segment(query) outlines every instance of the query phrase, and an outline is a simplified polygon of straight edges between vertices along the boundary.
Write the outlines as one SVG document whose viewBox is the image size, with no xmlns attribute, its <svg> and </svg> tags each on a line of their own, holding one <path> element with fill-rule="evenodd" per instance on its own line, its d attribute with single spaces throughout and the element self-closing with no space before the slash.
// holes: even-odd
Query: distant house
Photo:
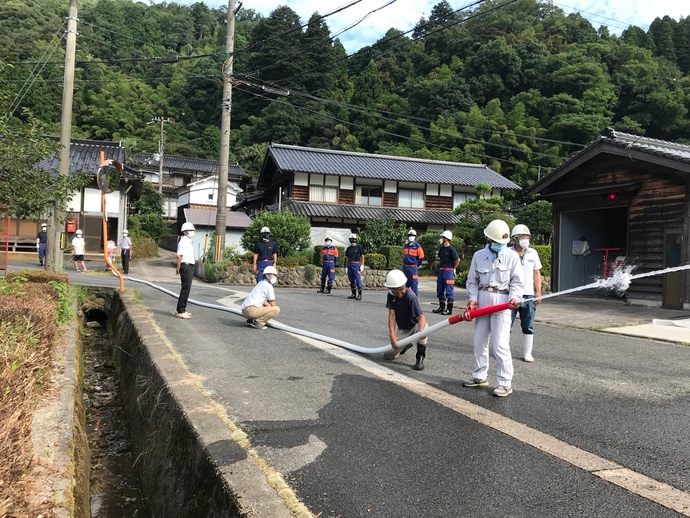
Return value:
<svg viewBox="0 0 690 518">
<path fill-rule="evenodd" d="M 211 176 L 218 176 L 220 168 L 220 162 L 216 160 L 193 158 L 171 155 L 163 155 L 163 172 L 162 191 L 164 202 L 164 217 L 175 219 L 178 214 L 178 194 L 185 191 L 180 189 L 185 187 L 189 184 Z M 160 155 L 151 153 L 144 153 L 133 157 L 132 162 L 143 171 L 146 181 L 158 185 L 159 181 Z M 229 164 L 228 171 L 228 182 L 239 186 L 240 181 L 247 179 L 247 174 L 237 163 Z"/>
<path fill-rule="evenodd" d="M 635 273 L 643 273 L 688 263 L 690 256 L 687 244 L 690 238 L 690 145 L 679 144 L 618 132 L 608 128 L 591 144 L 531 187 L 532 192 L 553 203 L 553 239 L 552 290 L 558 291 L 590 283 L 594 278 L 604 276 L 604 260 L 608 254 L 607 275 L 612 263 L 624 261 L 636 266 Z M 682 271 L 660 276 L 652 276 L 633 281 L 627 292 L 627 300 L 632 303 L 671 308 L 690 309 L 689 275 Z"/>
<path fill-rule="evenodd" d="M 339 244 L 347 244 L 347 234 L 358 227 L 364 228 L 369 219 L 393 216 L 402 225 L 415 228 L 418 232 L 451 230 L 459 218 L 452 213 L 455 207 L 469 199 L 477 198 L 476 184 L 483 183 L 490 185 L 494 195 L 500 195 L 507 190 L 516 190 L 521 188 L 484 165 L 439 161 L 271 144 L 268 149 L 258 180 L 259 194 L 252 194 L 239 202 L 237 208 L 253 215 L 266 211 L 288 210 L 295 214 L 309 218 L 312 228 L 312 236 L 322 236 L 330 232 Z"/>
</svg>

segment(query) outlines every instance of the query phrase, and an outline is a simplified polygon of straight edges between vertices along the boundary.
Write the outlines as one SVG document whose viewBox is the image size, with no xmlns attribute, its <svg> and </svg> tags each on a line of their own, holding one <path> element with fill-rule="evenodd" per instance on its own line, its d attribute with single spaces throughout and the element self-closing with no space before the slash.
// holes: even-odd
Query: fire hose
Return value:
<svg viewBox="0 0 690 518">
<path fill-rule="evenodd" d="M 469 322 L 477 318 L 505 310 L 510 308 L 510 302 L 472 310 L 467 310 L 452 316 L 445 320 L 428 327 L 414 334 L 399 340 L 397 344 L 399 348 L 444 328 L 462 321 Z M 364 347 L 331 337 L 296 328 L 274 321 L 268 321 L 267 326 L 302 336 L 312 338 L 357 352 L 365 354 L 375 354 L 384 353 L 392 350 L 392 346 L 388 344 L 378 347 Z M 226 306 L 198 301 L 190 298 L 188 302 L 194 305 L 241 315 L 241 310 Z M 147 281 L 126 276 L 127 280 L 147 285 L 172 296 L 178 298 L 178 294 Z M 519 301 L 518 306 L 527 301 Z"/>
</svg>

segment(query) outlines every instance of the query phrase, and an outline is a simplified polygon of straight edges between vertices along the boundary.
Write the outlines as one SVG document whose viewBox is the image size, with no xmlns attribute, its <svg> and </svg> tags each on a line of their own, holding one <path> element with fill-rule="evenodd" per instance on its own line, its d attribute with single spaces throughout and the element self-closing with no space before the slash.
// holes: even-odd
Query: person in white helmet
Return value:
<svg viewBox="0 0 690 518">
<path fill-rule="evenodd" d="M 407 286 L 413 290 L 416 295 L 418 295 L 418 269 L 424 259 L 424 251 L 421 245 L 416 241 L 417 233 L 413 228 L 408 231 L 408 240 L 403 249 L 403 271 L 407 278 Z"/>
<path fill-rule="evenodd" d="M 277 243 L 271 239 L 271 233 L 269 228 L 264 226 L 260 229 L 261 240 L 256 243 L 253 250 L 253 270 L 256 275 L 257 283 L 263 279 L 263 271 L 268 266 L 272 266 L 277 267 L 277 258 L 279 251 Z"/>
<path fill-rule="evenodd" d="M 320 289 L 316 292 L 321 293 L 330 294 L 335 277 L 335 267 L 336 269 L 339 253 L 337 247 L 334 245 L 330 236 L 326 236 L 325 241 L 325 245 L 322 249 L 322 263 L 321 282 Z"/>
<path fill-rule="evenodd" d="M 345 251 L 346 269 L 352 293 L 347 299 L 362 300 L 362 289 L 363 285 L 361 275 L 364 269 L 365 260 L 365 256 L 363 248 L 358 242 L 356 234 L 352 233 L 349 237 L 350 244 Z"/>
<path fill-rule="evenodd" d="M 36 248 L 38 255 L 39 266 L 44 266 L 44 259 L 46 255 L 47 235 L 47 224 L 43 223 L 41 226 L 41 230 L 37 233 L 36 240 Z"/>
<path fill-rule="evenodd" d="M 484 231 L 488 244 L 473 255 L 466 284 L 469 301 L 467 305 L 468 310 L 492 306 L 508 302 L 515 308 L 517 301 L 522 300 L 523 288 L 523 273 L 518 254 L 506 246 L 510 240 L 510 229 L 505 221 L 496 219 L 490 222 Z M 480 387 L 488 385 L 489 349 L 489 339 L 493 341 L 493 351 L 497 364 L 497 386 L 493 392 L 495 396 L 504 397 L 512 394 L 513 365 L 509 342 L 511 317 L 510 308 L 492 314 L 474 319 L 474 369 L 472 379 L 463 383 L 464 387 Z"/>
<path fill-rule="evenodd" d="M 75 270 L 79 272 L 79 264 L 81 264 L 83 272 L 87 270 L 85 263 L 85 242 L 82 236 L 82 231 L 78 229 L 75 236 L 72 241 L 73 252 L 74 256 L 73 258 L 74 262 Z"/>
<path fill-rule="evenodd" d="M 384 353 L 384 358 L 392 360 L 403 354 L 412 347 L 411 343 L 398 348 L 398 340 L 402 339 L 428 327 L 425 316 L 416 296 L 412 290 L 407 288 L 407 278 L 401 270 L 394 269 L 387 274 L 384 285 L 388 290 L 386 306 L 389 310 L 388 317 L 388 327 L 390 342 L 392 350 Z M 416 362 L 412 369 L 420 371 L 424 369 L 424 360 L 426 355 L 427 337 L 418 339 L 417 344 Z"/>
<path fill-rule="evenodd" d="M 178 242 L 177 251 L 177 259 L 176 274 L 180 276 L 181 284 L 181 289 L 178 298 L 175 316 L 179 318 L 186 319 L 191 318 L 191 313 L 187 312 L 186 308 L 190 292 L 194 274 L 194 267 L 195 263 L 194 248 L 192 239 L 196 230 L 192 223 L 186 222 L 181 227 L 182 236 Z"/>
<path fill-rule="evenodd" d="M 278 316 L 280 309 L 277 305 L 274 289 L 278 276 L 277 269 L 273 266 L 267 266 L 263 271 L 263 280 L 257 283 L 244 301 L 241 307 L 243 316 L 247 319 L 247 325 L 257 329 L 267 329 L 266 325 L 268 321 Z"/>
<path fill-rule="evenodd" d="M 523 271 L 524 288 L 523 293 L 524 303 L 512 311 L 511 328 L 519 312 L 521 328 L 523 335 L 523 361 L 530 363 L 534 361 L 533 355 L 534 323 L 536 311 L 536 306 L 540 303 L 542 280 L 540 272 L 542 265 L 537 251 L 529 247 L 531 234 L 528 227 L 523 224 L 518 224 L 512 229 L 511 236 L 513 243 L 512 247 L 519 256 Z"/>
<path fill-rule="evenodd" d="M 118 246 L 120 253 L 123 272 L 126 276 L 129 271 L 129 264 L 130 260 L 133 255 L 133 250 L 131 238 L 128 235 L 128 230 L 122 230 L 122 235 L 118 242 Z"/>
<path fill-rule="evenodd" d="M 439 270 L 437 276 L 437 297 L 439 300 L 439 307 L 431 312 L 444 315 L 448 315 L 452 314 L 454 302 L 455 271 L 460 261 L 459 255 L 456 249 L 452 246 L 451 241 L 453 236 L 451 231 L 447 230 L 441 233 L 440 242 L 441 245 L 438 252 L 439 262 Z"/>
</svg>

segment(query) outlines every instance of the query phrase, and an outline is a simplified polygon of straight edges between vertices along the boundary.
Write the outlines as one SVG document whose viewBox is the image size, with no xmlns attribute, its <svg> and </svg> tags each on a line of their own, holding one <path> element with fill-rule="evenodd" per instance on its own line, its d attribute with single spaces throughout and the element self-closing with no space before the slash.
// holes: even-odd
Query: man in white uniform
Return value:
<svg viewBox="0 0 690 518">
<path fill-rule="evenodd" d="M 270 320 L 278 316 L 280 309 L 277 305 L 274 289 L 277 279 L 278 274 L 277 270 L 274 266 L 271 265 L 264 267 L 262 280 L 257 283 L 244 301 L 241 307 L 243 316 L 247 319 L 247 325 L 259 329 L 267 329 L 266 323 Z"/>
<path fill-rule="evenodd" d="M 523 339 L 523 361 L 530 363 L 534 361 L 532 353 L 533 348 L 534 326 L 536 307 L 541 301 L 538 299 L 541 295 L 542 280 L 540 271 L 542 267 L 538 252 L 534 249 L 529 247 L 531 234 L 527 226 L 523 224 L 518 224 L 513 228 L 511 235 L 514 244 L 513 249 L 518 253 L 523 270 L 524 289 L 523 296 L 524 303 L 516 309 L 512 310 L 511 328 L 519 312 Z"/>
<path fill-rule="evenodd" d="M 510 229 L 503 220 L 494 220 L 483 230 L 489 244 L 474 254 L 468 275 L 466 286 L 469 297 L 468 310 L 492 306 L 508 302 L 514 307 L 517 301 L 522 299 L 523 287 L 523 273 L 518 254 L 506 246 L 510 239 Z M 489 347 L 489 339 L 493 341 L 493 350 L 497 365 L 497 387 L 493 392 L 494 396 L 504 397 L 512 394 L 513 365 L 509 342 L 511 315 L 510 308 L 492 314 L 474 319 L 474 349 L 475 363 L 472 379 L 462 384 L 467 387 L 479 387 L 488 385 Z"/>
<path fill-rule="evenodd" d="M 175 316 L 179 318 L 186 319 L 191 318 L 191 314 L 186 311 L 187 302 L 190 294 L 194 271 L 195 259 L 194 255 L 193 238 L 195 229 L 192 223 L 186 222 L 180 227 L 183 234 L 178 243 L 176 274 L 180 275 L 181 283 L 181 289 L 179 294 Z"/>
</svg>

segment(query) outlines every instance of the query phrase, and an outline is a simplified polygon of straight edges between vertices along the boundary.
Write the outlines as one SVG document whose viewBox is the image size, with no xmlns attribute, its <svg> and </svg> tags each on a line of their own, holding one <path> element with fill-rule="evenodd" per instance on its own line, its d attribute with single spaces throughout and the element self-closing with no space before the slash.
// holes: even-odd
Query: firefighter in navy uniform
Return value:
<svg viewBox="0 0 690 518">
<path fill-rule="evenodd" d="M 416 240 L 417 233 L 414 229 L 410 229 L 408 233 L 408 242 L 404 245 L 403 254 L 403 272 L 407 278 L 407 282 L 406 286 L 413 290 L 416 296 L 418 294 L 418 269 L 424 259 L 424 252 L 422 247 Z"/>
<path fill-rule="evenodd" d="M 440 241 L 441 245 L 438 252 L 439 262 L 439 269 L 437 279 L 437 297 L 439 300 L 439 308 L 431 311 L 434 313 L 439 313 L 443 315 L 448 315 L 452 314 L 454 299 L 454 293 L 455 271 L 460 261 L 459 255 L 456 250 L 451 244 L 452 237 L 452 232 L 446 230 L 441 235 Z"/>
<path fill-rule="evenodd" d="M 322 249 L 322 263 L 321 284 L 320 289 L 316 292 L 330 294 L 335 276 L 335 270 L 338 258 L 338 250 L 332 243 L 332 239 L 328 236 L 325 237 L 325 245 Z"/>
<path fill-rule="evenodd" d="M 36 249 L 38 252 L 39 267 L 44 265 L 44 259 L 46 255 L 47 235 L 47 224 L 43 223 L 41 226 L 41 230 L 37 233 L 36 242 Z"/>
<path fill-rule="evenodd" d="M 365 256 L 362 246 L 357 243 L 357 236 L 353 232 L 349 237 L 350 246 L 345 250 L 346 268 L 351 289 L 352 294 L 347 299 L 351 299 L 362 300 L 362 289 L 363 285 L 361 275 L 362 271 L 364 270 Z"/>
<path fill-rule="evenodd" d="M 277 243 L 270 238 L 270 229 L 267 227 L 262 227 L 261 232 L 260 230 L 262 240 L 256 243 L 253 250 L 253 270 L 256 275 L 257 282 L 263 281 L 263 271 L 268 266 L 272 266 L 277 267 L 277 255 L 279 251 Z"/>
</svg>

